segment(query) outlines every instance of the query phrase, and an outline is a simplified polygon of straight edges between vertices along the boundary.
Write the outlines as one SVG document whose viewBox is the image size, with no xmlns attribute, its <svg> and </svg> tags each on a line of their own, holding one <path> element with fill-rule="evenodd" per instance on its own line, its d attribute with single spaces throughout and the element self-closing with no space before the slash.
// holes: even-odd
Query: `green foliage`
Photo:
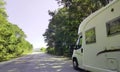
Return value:
<svg viewBox="0 0 120 72">
<path fill-rule="evenodd" d="M 40 49 L 41 52 L 46 52 L 46 48 L 43 47 L 41 48 Z"/>
<path fill-rule="evenodd" d="M 43 35 L 45 38 L 46 43 L 47 41 L 48 49 L 47 48 L 48 53 L 49 53 L 57 55 L 64 55 L 69 56 L 66 54 L 69 54 L 69 46 L 71 45 L 75 45 L 77 37 L 78 37 L 77 33 L 79 25 L 84 19 L 92 13 L 94 12 L 103 6 L 101 1 L 99 0 L 98 1 L 94 0 L 57 0 L 59 4 L 60 3 L 64 5 L 64 7 L 60 9 L 56 12 L 57 11 L 53 12 L 49 11 L 49 15 L 52 16 L 52 19 L 50 19 L 49 25 L 47 30 L 46 31 Z"/>
<path fill-rule="evenodd" d="M 54 49 L 56 48 L 52 48 L 48 47 L 47 49 L 47 53 L 55 55 L 53 54 L 55 54 L 55 50 Z"/>
<path fill-rule="evenodd" d="M 7 60 L 21 55 L 24 53 L 31 52 L 32 50 L 32 45 L 28 42 L 25 40 L 26 35 L 24 33 L 22 30 L 23 29 L 20 29 L 17 25 L 11 24 L 13 23 L 8 22 L 7 17 L 7 15 L 5 11 L 4 4 L 6 4 L 2 1 L 4 0 L 0 0 L 0 61 L 1 61 Z"/>
</svg>

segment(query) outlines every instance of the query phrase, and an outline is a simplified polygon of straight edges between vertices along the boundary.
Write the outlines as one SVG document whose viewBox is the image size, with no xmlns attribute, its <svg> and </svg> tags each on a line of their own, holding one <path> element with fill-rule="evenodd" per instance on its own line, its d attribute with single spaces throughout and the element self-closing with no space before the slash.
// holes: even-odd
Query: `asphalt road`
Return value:
<svg viewBox="0 0 120 72">
<path fill-rule="evenodd" d="M 73 69 L 72 65 L 72 61 L 66 58 L 54 56 L 43 53 L 36 53 L 29 55 L 25 56 L 9 61 L 0 63 L 0 72 L 79 72 L 81 71 L 77 71 Z"/>
</svg>

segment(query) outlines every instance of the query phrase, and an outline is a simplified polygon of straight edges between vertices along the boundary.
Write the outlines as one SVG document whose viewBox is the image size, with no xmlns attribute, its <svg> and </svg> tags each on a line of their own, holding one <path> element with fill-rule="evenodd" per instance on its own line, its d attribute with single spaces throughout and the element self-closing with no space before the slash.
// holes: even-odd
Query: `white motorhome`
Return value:
<svg viewBox="0 0 120 72">
<path fill-rule="evenodd" d="M 72 57 L 73 62 L 73 66 L 76 70 L 78 67 L 80 68 L 88 70 L 92 72 L 120 72 L 120 0 L 113 0 L 113 1 L 109 3 L 109 4 L 102 8 L 97 11 L 86 18 L 80 25 L 78 31 L 79 38 L 77 42 L 77 46 L 80 46 L 75 48 Z"/>
</svg>

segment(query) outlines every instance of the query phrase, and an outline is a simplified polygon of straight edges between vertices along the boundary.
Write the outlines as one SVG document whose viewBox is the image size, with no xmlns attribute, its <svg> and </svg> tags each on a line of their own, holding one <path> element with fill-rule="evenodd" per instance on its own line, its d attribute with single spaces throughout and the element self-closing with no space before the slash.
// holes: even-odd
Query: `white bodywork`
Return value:
<svg viewBox="0 0 120 72">
<path fill-rule="evenodd" d="M 82 47 L 80 49 L 74 50 L 72 58 L 76 58 L 78 62 L 79 67 L 84 69 L 89 70 L 93 72 L 120 72 L 120 0 L 114 0 L 106 6 L 104 7 L 92 14 L 83 21 L 80 25 L 78 32 L 79 36 L 82 36 Z M 83 49 L 83 52 L 81 52 L 81 49 Z M 114 30 L 115 27 L 117 30 Z M 117 26 L 116 24 L 114 23 L 117 23 Z M 114 26 L 116 25 L 116 27 Z"/>
</svg>

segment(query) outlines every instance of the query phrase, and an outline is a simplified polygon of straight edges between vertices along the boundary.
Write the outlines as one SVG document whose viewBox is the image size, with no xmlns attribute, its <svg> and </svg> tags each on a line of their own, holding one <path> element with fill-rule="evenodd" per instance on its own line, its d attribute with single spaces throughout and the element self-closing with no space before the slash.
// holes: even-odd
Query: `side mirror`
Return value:
<svg viewBox="0 0 120 72">
<path fill-rule="evenodd" d="M 81 48 L 81 53 L 83 53 L 83 48 Z"/>
<path fill-rule="evenodd" d="M 75 47 L 75 45 L 70 45 L 69 47 L 70 53 L 73 53 L 73 51 Z"/>
</svg>

